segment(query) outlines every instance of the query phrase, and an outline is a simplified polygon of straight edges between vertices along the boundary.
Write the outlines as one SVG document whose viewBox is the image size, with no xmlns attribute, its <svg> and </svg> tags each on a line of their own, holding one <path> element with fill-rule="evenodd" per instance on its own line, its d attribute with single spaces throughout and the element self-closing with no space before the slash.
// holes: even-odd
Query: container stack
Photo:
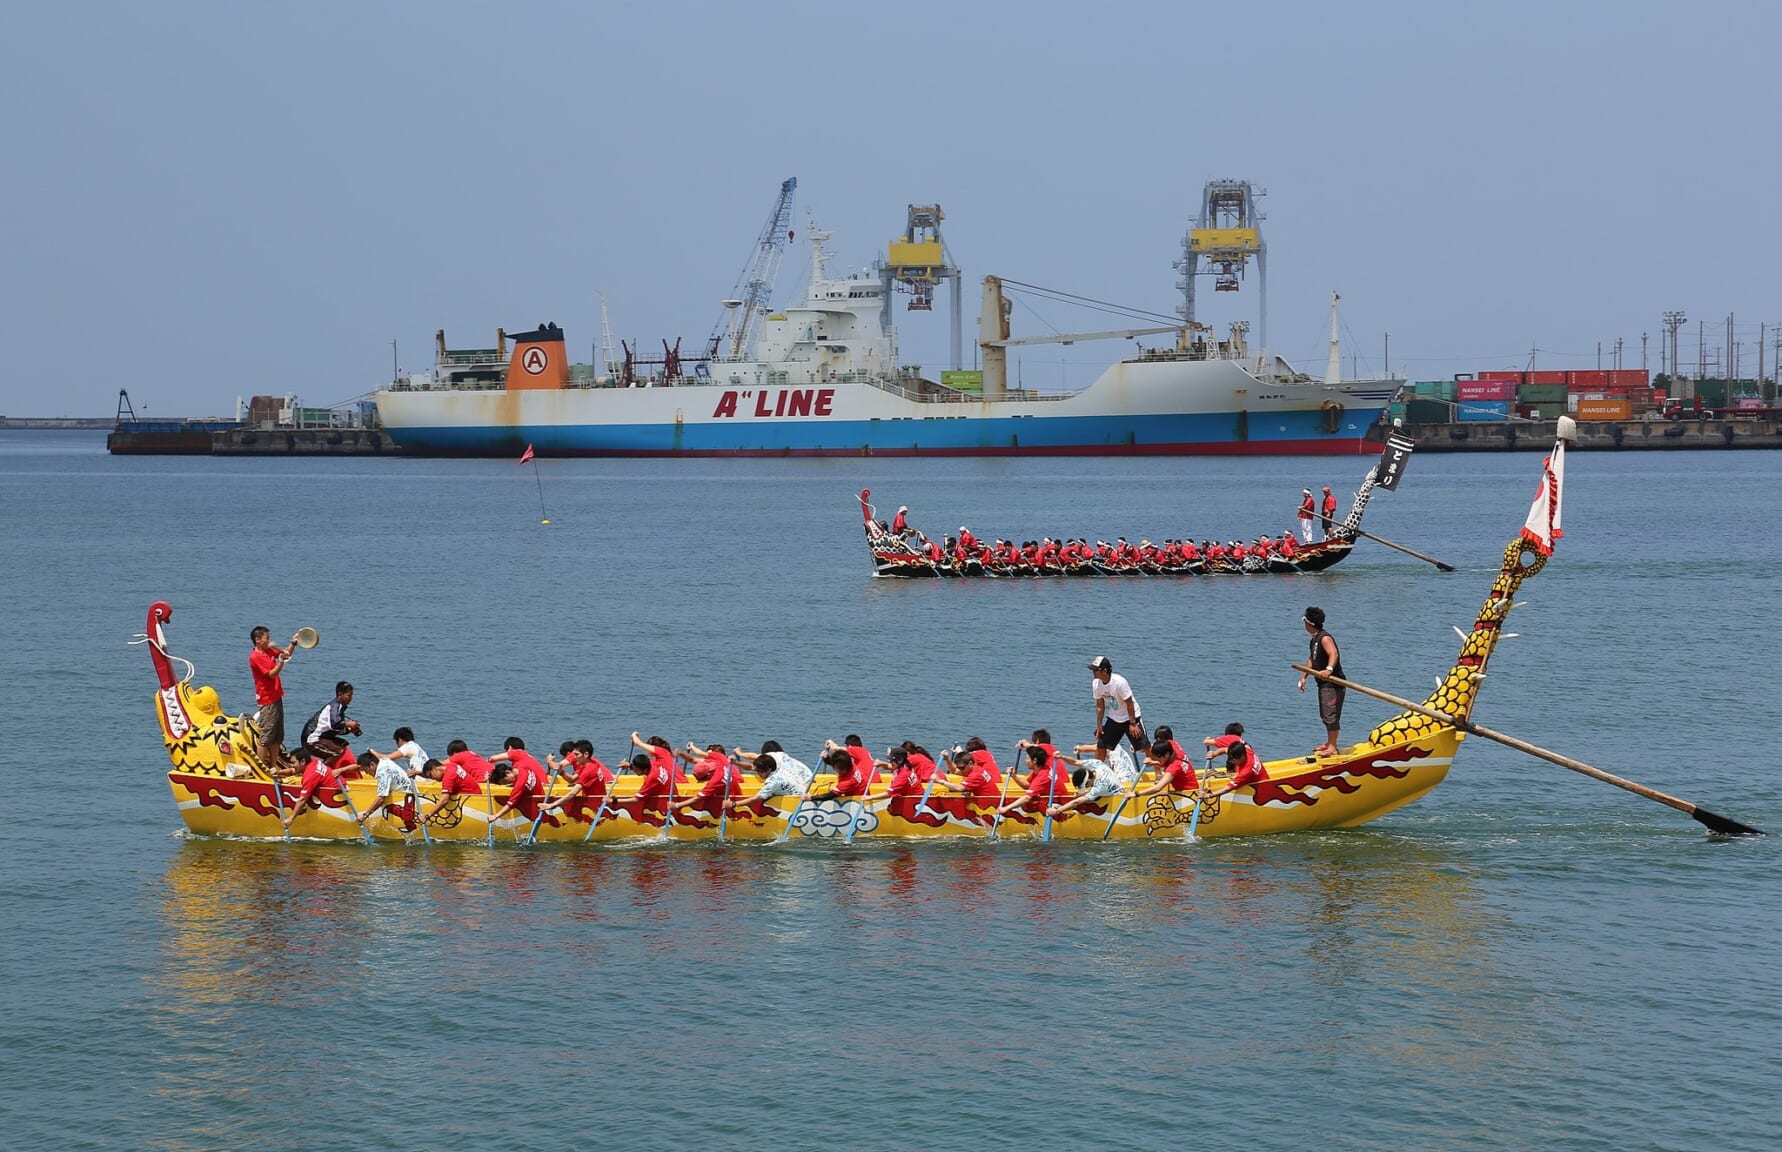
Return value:
<svg viewBox="0 0 1782 1152">
<path fill-rule="evenodd" d="M 1575 370 L 1566 374 L 1567 401 L 1570 411 L 1578 420 L 1615 421 L 1632 419 L 1652 404 L 1652 395 L 1649 373 L 1644 370 Z"/>
<path fill-rule="evenodd" d="M 1481 373 L 1477 379 L 1456 381 L 1456 420 L 1463 422 L 1492 421 L 1500 422 L 1509 419 L 1512 404 L 1516 398 L 1520 373 Z"/>
</svg>

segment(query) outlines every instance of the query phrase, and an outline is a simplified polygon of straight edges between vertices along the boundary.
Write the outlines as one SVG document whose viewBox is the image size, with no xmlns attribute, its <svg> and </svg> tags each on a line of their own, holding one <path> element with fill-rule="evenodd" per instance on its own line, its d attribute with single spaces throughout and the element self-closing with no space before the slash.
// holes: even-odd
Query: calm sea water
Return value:
<svg viewBox="0 0 1782 1152">
<path fill-rule="evenodd" d="M 1240 718 L 1268 757 L 1303 751 L 1322 737 L 1312 701 L 1293 690 L 1304 606 L 1324 605 L 1355 679 L 1416 696 L 1448 665 L 1534 490 L 1537 456 L 1417 456 L 1399 493 L 1378 496 L 1366 526 L 1461 567 L 1451 576 L 1369 543 L 1331 574 L 1294 579 L 899 583 L 870 580 L 853 492 L 870 485 L 884 513 L 908 502 L 918 525 L 990 535 L 1235 536 L 1288 526 L 1301 486 L 1354 490 L 1364 460 L 544 462 L 545 527 L 532 470 L 504 462 L 111 459 L 90 434 L 0 433 L 5 817 L 0 826 L 0 1148 L 1065 1147 L 1773 1149 L 1782 1144 L 1782 895 L 1775 881 L 1781 840 L 1715 841 L 1681 814 L 1475 739 L 1446 784 L 1421 802 L 1357 831 L 1152 847 L 984 844 L 498 850 L 202 841 L 185 837 L 168 796 L 145 651 L 125 646 L 155 598 L 175 605 L 169 641 L 234 708 L 250 708 L 247 629 L 316 626 L 324 639 L 286 674 L 293 714 L 321 706 L 340 676 L 359 685 L 354 710 L 375 737 L 408 723 L 432 751 L 458 736 L 486 749 L 517 732 L 538 748 L 585 735 L 608 753 L 631 731 L 810 751 L 827 736 L 936 743 L 978 733 L 1001 751 L 1038 724 L 1069 740 L 1090 735 L 1088 656 L 1106 652 L 1130 678 L 1148 717 L 1192 741 Z M 1478 720 L 1782 833 L 1774 716 L 1782 452 L 1572 456 L 1564 543 L 1548 571 L 1529 581 L 1476 713 Z M 1386 709 L 1351 699 L 1346 736 L 1357 739 Z"/>
</svg>

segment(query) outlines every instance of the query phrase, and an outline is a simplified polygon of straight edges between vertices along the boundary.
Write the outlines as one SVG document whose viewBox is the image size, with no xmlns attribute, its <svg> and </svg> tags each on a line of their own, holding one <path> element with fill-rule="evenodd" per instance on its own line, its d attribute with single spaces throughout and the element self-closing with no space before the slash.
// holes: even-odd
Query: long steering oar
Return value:
<svg viewBox="0 0 1782 1152">
<path fill-rule="evenodd" d="M 1690 802 L 1612 774 L 1529 743 L 1424 706 L 1335 676 L 1328 676 L 1328 681 L 1507 746 L 1612 785 L 1683 812 L 1716 833 L 1731 835 L 1767 835 L 1762 830 L 1716 814 Z M 1308 665 L 1294 664 L 1296 670 L 1312 672 Z"/>
<path fill-rule="evenodd" d="M 1454 567 L 1434 558 L 1356 527 L 1343 526 L 1343 532 L 1351 532 L 1412 556 L 1433 565 L 1443 572 L 1456 572 Z M 1333 522 L 1328 518 L 1323 518 L 1327 542 Z"/>
<path fill-rule="evenodd" d="M 494 817 L 495 809 L 492 783 L 486 779 L 484 785 L 487 804 L 488 819 L 486 842 L 488 847 L 493 848 L 494 844 Z"/>
</svg>

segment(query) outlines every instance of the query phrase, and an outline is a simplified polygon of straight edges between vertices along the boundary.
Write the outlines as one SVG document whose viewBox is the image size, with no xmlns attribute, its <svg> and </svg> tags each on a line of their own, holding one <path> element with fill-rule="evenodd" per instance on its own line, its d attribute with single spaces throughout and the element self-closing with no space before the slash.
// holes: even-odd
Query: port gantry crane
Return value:
<svg viewBox="0 0 1782 1152">
<path fill-rule="evenodd" d="M 946 249 L 940 226 L 945 214 L 939 204 L 910 204 L 908 208 L 907 224 L 903 239 L 890 241 L 881 271 L 885 307 L 880 316 L 883 333 L 889 334 L 893 327 L 890 303 L 893 289 L 900 288 L 912 295 L 907 310 L 931 311 L 936 281 L 947 279 L 951 292 L 951 367 L 956 370 L 962 367 L 961 273 Z"/>
<path fill-rule="evenodd" d="M 1267 191 L 1247 180 L 1211 180 L 1204 185 L 1201 211 L 1182 241 L 1182 256 L 1171 264 L 1181 274 L 1175 285 L 1184 292 L 1184 302 L 1175 309 L 1190 329 L 1201 330 L 1196 317 L 1196 277 L 1213 276 L 1215 292 L 1238 292 L 1250 258 L 1256 259 L 1259 275 L 1259 343 L 1266 354 L 1267 346 L 1266 246 L 1261 235 L 1260 222 L 1265 216 L 1258 203 Z"/>
<path fill-rule="evenodd" d="M 710 339 L 708 357 L 713 360 L 740 360 L 750 348 L 754 335 L 767 311 L 781 256 L 792 235 L 789 229 L 797 180 L 793 177 L 783 181 L 776 201 L 749 261 L 729 298 L 723 301 L 724 311 Z"/>
</svg>

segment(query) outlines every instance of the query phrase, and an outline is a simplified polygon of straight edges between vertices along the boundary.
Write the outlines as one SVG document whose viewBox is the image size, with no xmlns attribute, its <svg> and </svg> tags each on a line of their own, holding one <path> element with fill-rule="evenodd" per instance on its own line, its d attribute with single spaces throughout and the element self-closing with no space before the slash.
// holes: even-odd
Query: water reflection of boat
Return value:
<svg viewBox="0 0 1782 1152">
<path fill-rule="evenodd" d="M 996 823 L 989 807 L 961 794 L 923 804 L 917 794 L 889 796 L 869 802 L 826 800 L 795 805 L 790 797 L 754 803 L 722 822 L 716 813 L 681 808 L 666 829 L 662 801 L 639 798 L 642 777 L 620 776 L 608 807 L 578 799 L 535 825 L 538 841 L 577 842 L 663 835 L 672 840 L 765 840 L 778 837 L 788 824 L 803 839 L 978 837 L 1030 838 L 1147 840 L 1182 839 L 1193 829 L 1206 838 L 1358 826 L 1422 797 L 1442 781 L 1465 734 L 1451 725 L 1408 710 L 1375 727 L 1363 741 L 1331 756 L 1268 762 L 1268 779 L 1204 798 L 1163 793 L 1138 804 L 1099 803 L 1049 823 L 1037 812 L 1015 812 Z M 186 826 L 194 833 L 262 838 L 279 836 L 288 783 L 278 782 L 258 760 L 247 720 L 224 713 L 215 689 L 175 676 L 164 632 L 172 608 L 159 601 L 149 609 L 147 640 L 159 680 L 158 713 L 171 766 L 169 784 Z M 1519 585 L 1544 567 L 1556 529 L 1563 440 L 1548 462 L 1530 525 L 1505 550 L 1499 572 L 1456 661 L 1423 705 L 1465 722 Z M 433 811 L 437 786 L 425 782 L 428 839 L 457 841 L 518 841 L 534 827 L 530 817 L 516 813 L 492 831 L 488 821 L 509 794 L 503 786 L 472 797 L 455 796 Z M 361 834 L 353 813 L 371 806 L 375 783 L 360 777 L 322 785 L 318 805 L 297 819 L 293 834 L 324 839 L 355 839 Z M 420 835 L 409 817 L 379 817 L 368 830 L 380 841 L 411 841 Z M 1545 534 L 1534 530 L 1546 508 Z M 818 776 L 818 788 L 833 783 L 833 777 Z"/>
</svg>

